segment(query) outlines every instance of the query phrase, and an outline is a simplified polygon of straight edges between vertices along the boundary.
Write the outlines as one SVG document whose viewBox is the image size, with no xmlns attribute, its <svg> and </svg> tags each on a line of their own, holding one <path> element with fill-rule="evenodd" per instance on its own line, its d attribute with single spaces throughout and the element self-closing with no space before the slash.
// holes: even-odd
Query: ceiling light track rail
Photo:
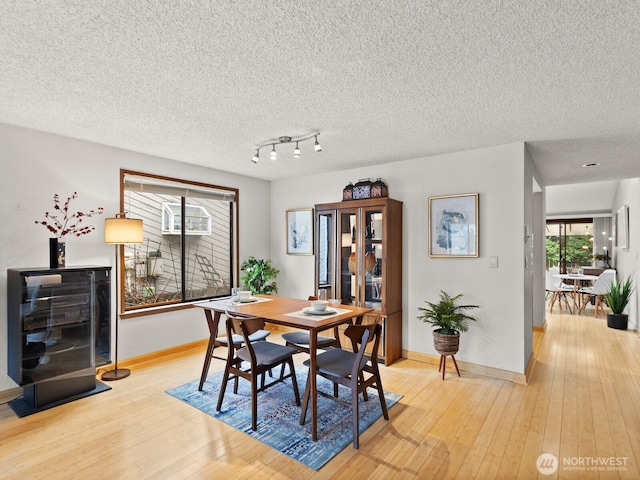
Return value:
<svg viewBox="0 0 640 480">
<path fill-rule="evenodd" d="M 314 132 L 314 133 L 298 137 L 281 136 L 276 140 L 271 140 L 263 143 L 258 146 L 252 159 L 252 162 L 256 164 L 259 162 L 260 154 L 260 149 L 271 146 L 270 159 L 275 161 L 277 158 L 276 145 L 290 144 L 295 143 L 296 145 L 293 154 L 294 158 L 299 158 L 301 154 L 299 147 L 299 143 L 311 139 L 315 139 L 314 146 L 314 152 L 321 152 L 322 148 L 318 140 L 319 132 Z"/>
</svg>

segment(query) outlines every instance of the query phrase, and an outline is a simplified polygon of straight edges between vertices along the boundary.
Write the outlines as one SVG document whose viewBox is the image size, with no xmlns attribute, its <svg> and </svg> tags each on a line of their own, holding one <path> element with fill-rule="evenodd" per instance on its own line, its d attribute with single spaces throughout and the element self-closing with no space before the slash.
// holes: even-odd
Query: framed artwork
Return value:
<svg viewBox="0 0 640 480">
<path fill-rule="evenodd" d="M 287 254 L 296 255 L 313 255 L 313 209 L 303 209 L 287 210 L 286 214 L 287 218 Z"/>
<path fill-rule="evenodd" d="M 624 205 L 617 211 L 617 246 L 621 248 L 628 248 L 629 244 L 628 213 L 628 205 Z"/>
<path fill-rule="evenodd" d="M 429 257 L 478 257 L 478 245 L 479 193 L 428 197 Z"/>
</svg>

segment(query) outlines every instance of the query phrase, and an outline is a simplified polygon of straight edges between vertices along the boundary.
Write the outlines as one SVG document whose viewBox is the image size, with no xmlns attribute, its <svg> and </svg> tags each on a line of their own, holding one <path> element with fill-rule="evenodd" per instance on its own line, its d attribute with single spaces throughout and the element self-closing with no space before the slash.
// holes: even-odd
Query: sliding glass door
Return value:
<svg viewBox="0 0 640 480">
<path fill-rule="evenodd" d="M 592 265 L 594 248 L 593 219 L 588 217 L 583 219 L 559 220 L 548 220 L 546 227 L 546 268 L 558 266 L 561 273 L 573 273 L 583 267 Z"/>
</svg>

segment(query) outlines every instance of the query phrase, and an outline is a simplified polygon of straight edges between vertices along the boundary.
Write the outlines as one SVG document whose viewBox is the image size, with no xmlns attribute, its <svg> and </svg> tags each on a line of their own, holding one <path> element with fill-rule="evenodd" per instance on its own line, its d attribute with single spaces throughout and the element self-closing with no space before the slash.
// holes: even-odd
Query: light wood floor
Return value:
<svg viewBox="0 0 640 480">
<path fill-rule="evenodd" d="M 443 382 L 435 367 L 406 359 L 382 370 L 384 388 L 405 395 L 401 402 L 390 410 L 390 422 L 379 421 L 361 435 L 361 448 L 357 452 L 350 446 L 317 473 L 163 392 L 167 389 L 199 377 L 203 351 L 190 352 L 134 369 L 130 378 L 112 383 L 113 390 L 19 419 L 6 404 L 0 406 L 0 479 L 128 479 L 293 478 L 297 479 L 440 478 L 480 479 L 583 478 L 640 478 L 640 340 L 636 332 L 607 329 L 604 318 L 594 319 L 587 310 L 587 315 L 550 315 L 546 333 L 535 333 L 536 364 L 530 385 L 524 386 L 465 372 L 460 379 L 451 371 Z M 536 470 L 536 459 L 544 452 L 555 454 L 561 465 L 553 476 L 543 476 Z M 584 463 L 612 459 L 627 463 L 624 470 L 595 470 Z M 570 470 L 562 463 L 568 461 L 583 464 L 583 470 Z M 220 368 L 223 362 L 213 361 L 215 368 Z"/>
</svg>

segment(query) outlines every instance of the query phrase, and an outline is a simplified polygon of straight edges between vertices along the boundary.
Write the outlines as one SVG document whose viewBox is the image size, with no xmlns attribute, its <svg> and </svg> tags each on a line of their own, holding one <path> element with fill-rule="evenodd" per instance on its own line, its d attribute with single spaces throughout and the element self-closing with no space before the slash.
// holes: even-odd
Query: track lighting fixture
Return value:
<svg viewBox="0 0 640 480">
<path fill-rule="evenodd" d="M 276 160 L 278 156 L 276 149 L 276 145 L 284 144 L 295 143 L 295 148 L 293 151 L 293 158 L 300 158 L 301 154 L 301 151 L 299 147 L 299 143 L 310 139 L 315 139 L 314 146 L 314 151 L 321 152 L 322 150 L 321 146 L 318 141 L 319 132 L 304 136 L 295 138 L 288 136 L 282 136 L 277 139 L 277 141 L 272 140 L 262 144 L 257 147 L 255 153 L 251 159 L 253 163 L 257 164 L 259 161 L 259 157 L 260 149 L 268 146 L 272 146 L 270 157 L 271 160 Z"/>
</svg>

